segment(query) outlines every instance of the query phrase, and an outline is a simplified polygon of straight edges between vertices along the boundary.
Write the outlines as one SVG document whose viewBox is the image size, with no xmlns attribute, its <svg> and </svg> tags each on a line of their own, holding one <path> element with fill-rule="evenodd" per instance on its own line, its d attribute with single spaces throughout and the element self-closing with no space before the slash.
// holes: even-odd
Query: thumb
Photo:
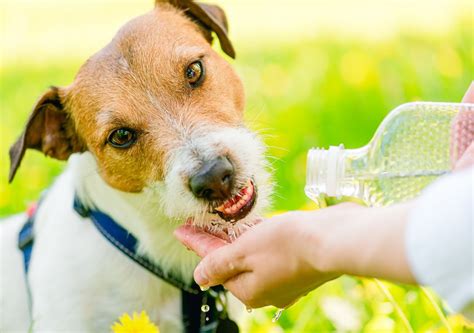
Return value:
<svg viewBox="0 0 474 333">
<path fill-rule="evenodd" d="M 462 100 L 463 103 L 474 103 L 474 81 L 472 81 Z"/>
</svg>

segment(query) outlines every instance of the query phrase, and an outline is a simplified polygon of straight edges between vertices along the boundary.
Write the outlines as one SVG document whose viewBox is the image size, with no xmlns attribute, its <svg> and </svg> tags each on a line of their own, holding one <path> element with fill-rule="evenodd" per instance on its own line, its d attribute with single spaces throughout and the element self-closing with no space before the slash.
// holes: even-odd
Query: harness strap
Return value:
<svg viewBox="0 0 474 333">
<path fill-rule="evenodd" d="M 99 231 L 108 241 L 129 258 L 156 276 L 177 288 L 181 290 L 183 324 L 187 333 L 215 333 L 221 331 L 220 326 L 224 327 L 231 320 L 228 318 L 224 304 L 220 304 L 219 308 L 216 301 L 224 292 L 223 286 L 214 287 L 207 291 L 201 291 L 199 287 L 194 281 L 190 286 L 176 277 L 166 273 L 158 266 L 145 256 L 138 254 L 136 250 L 138 242 L 136 238 L 124 228 L 118 224 L 109 216 L 101 211 L 90 209 L 84 206 L 77 196 L 75 196 L 73 207 L 80 216 L 90 219 Z M 22 251 L 25 271 L 27 275 L 34 243 L 34 224 L 37 205 L 33 208 L 28 210 L 28 218 L 19 234 L 18 241 L 18 247 Z M 239 330 L 231 330 L 235 333 Z"/>
<path fill-rule="evenodd" d="M 24 225 L 19 234 L 18 243 L 18 248 L 23 251 L 23 256 L 24 268 L 26 273 L 28 272 L 34 240 L 33 231 L 33 221 L 29 217 L 27 221 Z"/>
<path fill-rule="evenodd" d="M 216 306 L 216 298 L 221 293 L 225 293 L 222 286 L 213 287 L 210 291 L 202 291 L 195 282 L 190 285 L 180 280 L 180 279 L 165 272 L 157 265 L 144 255 L 139 254 L 136 252 L 138 241 L 130 232 L 117 223 L 108 215 L 100 211 L 86 207 L 76 195 L 74 199 L 74 208 L 80 216 L 90 219 L 100 232 L 108 241 L 129 258 L 150 272 L 168 283 L 181 290 L 182 296 L 182 314 L 185 331 L 189 333 L 211 333 L 216 332 L 216 329 L 221 319 L 228 320 L 224 307 L 219 311 Z M 206 312 L 202 312 L 202 307 L 205 307 Z"/>
<path fill-rule="evenodd" d="M 28 207 L 26 214 L 27 214 L 27 219 L 25 223 L 19 233 L 18 238 L 18 247 L 22 252 L 23 256 L 23 260 L 25 275 L 25 283 L 27 294 L 28 304 L 28 308 L 30 319 L 33 315 L 32 310 L 32 298 L 31 291 L 27 275 L 31 258 L 33 248 L 34 240 L 34 231 L 33 227 L 38 204 L 34 203 Z M 32 331 L 33 322 L 31 320 L 29 331 Z"/>
<path fill-rule="evenodd" d="M 220 318 L 216 306 L 216 299 L 208 296 L 209 295 L 204 293 L 194 294 L 183 292 L 181 293 L 182 303 L 182 314 L 185 331 L 191 333 L 197 332 L 204 333 L 214 333 L 217 327 Z M 204 306 L 207 306 L 208 312 L 202 312 Z"/>
<path fill-rule="evenodd" d="M 27 217 L 28 217 L 26 222 L 23 226 L 19 233 L 18 240 L 18 248 L 22 251 L 23 255 L 24 269 L 26 274 L 28 272 L 34 241 L 34 233 L 33 226 L 37 209 L 37 205 L 36 203 L 27 208 Z"/>
<path fill-rule="evenodd" d="M 189 285 L 175 277 L 166 273 L 158 266 L 145 256 L 138 254 L 136 251 L 138 241 L 131 233 L 113 220 L 109 215 L 97 210 L 89 209 L 83 205 L 77 196 L 75 196 L 73 206 L 76 212 L 82 217 L 90 219 L 102 235 L 113 245 L 124 254 L 144 268 L 177 288 L 193 294 L 199 294 L 200 290 L 198 286 Z"/>
</svg>

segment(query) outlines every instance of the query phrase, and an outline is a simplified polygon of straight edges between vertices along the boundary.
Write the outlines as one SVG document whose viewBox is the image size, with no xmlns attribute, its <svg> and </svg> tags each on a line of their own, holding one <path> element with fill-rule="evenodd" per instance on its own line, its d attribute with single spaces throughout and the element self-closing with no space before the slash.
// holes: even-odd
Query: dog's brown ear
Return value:
<svg viewBox="0 0 474 333">
<path fill-rule="evenodd" d="M 228 24 L 227 19 L 225 13 L 222 8 L 216 5 L 197 3 L 192 1 L 188 1 L 189 11 L 189 15 L 196 19 L 199 22 L 206 28 L 211 31 L 215 32 L 219 40 L 222 50 L 233 59 L 236 55 L 232 44 L 228 36 Z"/>
<path fill-rule="evenodd" d="M 169 3 L 178 8 L 184 10 L 186 15 L 197 21 L 202 27 L 210 32 L 215 32 L 220 42 L 221 47 L 224 52 L 234 59 L 236 55 L 232 44 L 228 36 L 228 25 L 226 15 L 222 8 L 216 5 L 207 4 L 196 2 L 192 0 L 156 0 L 156 4 L 161 3 Z M 212 35 L 209 33 L 206 37 L 210 43 L 212 41 Z"/>
<path fill-rule="evenodd" d="M 58 87 L 52 87 L 42 95 L 36 104 L 28 120 L 23 133 L 14 144 L 10 147 L 10 164 L 9 182 L 12 181 L 20 165 L 26 150 L 29 148 L 41 151 L 46 155 L 61 160 L 66 160 L 72 153 L 84 151 L 85 147 L 81 142 L 75 132 L 71 118 L 65 110 L 61 101 Z"/>
</svg>

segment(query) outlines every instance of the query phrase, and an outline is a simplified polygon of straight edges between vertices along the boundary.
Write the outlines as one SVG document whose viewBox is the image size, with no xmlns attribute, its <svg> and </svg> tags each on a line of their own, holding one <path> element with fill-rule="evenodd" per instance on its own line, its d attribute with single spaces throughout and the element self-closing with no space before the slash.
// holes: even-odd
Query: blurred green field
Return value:
<svg viewBox="0 0 474 333">
<path fill-rule="evenodd" d="M 402 103 L 415 100 L 434 101 L 459 101 L 473 77 L 473 23 L 471 17 L 460 21 L 447 35 L 439 38 L 408 31 L 382 41 L 345 40 L 327 37 L 320 37 L 292 42 L 258 44 L 244 43 L 239 51 L 235 65 L 243 79 L 248 98 L 247 115 L 250 126 L 262 133 L 267 144 L 275 172 L 276 191 L 273 212 L 312 207 L 304 194 L 306 151 L 313 146 L 325 147 L 342 143 L 349 148 L 361 146 L 368 142 L 380 122 L 391 109 Z M 469 330 L 460 316 L 448 316 L 443 303 L 437 302 L 444 314 L 440 317 L 426 295 L 418 288 L 384 284 L 394 299 L 393 304 L 375 281 L 363 279 L 343 277 L 310 294 L 284 313 L 277 323 L 270 322 L 275 309 L 259 310 L 245 316 L 244 330 L 248 332 L 327 332 L 333 331 L 396 332 L 408 331 L 404 318 L 414 332 L 465 332 Z M 65 85 L 71 82 L 82 61 L 65 58 L 62 62 L 43 62 L 30 65 L 6 64 L 0 68 L 1 135 L 0 196 L 0 217 L 24 210 L 28 203 L 37 199 L 40 193 L 61 171 L 65 164 L 44 157 L 38 152 L 28 152 L 13 185 L 7 185 L 8 163 L 7 151 L 9 146 L 20 132 L 35 100 L 50 85 Z"/>
</svg>

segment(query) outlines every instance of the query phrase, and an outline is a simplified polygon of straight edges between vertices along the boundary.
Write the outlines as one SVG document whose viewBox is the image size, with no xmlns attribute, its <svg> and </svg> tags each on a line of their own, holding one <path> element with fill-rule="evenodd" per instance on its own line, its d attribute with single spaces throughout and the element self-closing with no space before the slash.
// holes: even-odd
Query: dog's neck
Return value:
<svg viewBox="0 0 474 333">
<path fill-rule="evenodd" d="M 129 193 L 120 191 L 109 186 L 100 176 L 95 159 L 89 152 L 71 156 L 69 165 L 76 178 L 75 190 L 80 199 L 86 206 L 93 207 L 107 214 L 136 237 L 139 245 L 138 252 L 146 255 L 154 261 L 166 272 L 170 272 L 180 278 L 185 282 L 189 283 L 192 278 L 192 272 L 198 261 L 197 256 L 180 244 L 173 236 L 173 230 L 179 225 L 185 222 L 170 219 L 164 215 L 161 209 L 159 194 L 157 191 L 148 190 L 138 193 Z"/>
</svg>

